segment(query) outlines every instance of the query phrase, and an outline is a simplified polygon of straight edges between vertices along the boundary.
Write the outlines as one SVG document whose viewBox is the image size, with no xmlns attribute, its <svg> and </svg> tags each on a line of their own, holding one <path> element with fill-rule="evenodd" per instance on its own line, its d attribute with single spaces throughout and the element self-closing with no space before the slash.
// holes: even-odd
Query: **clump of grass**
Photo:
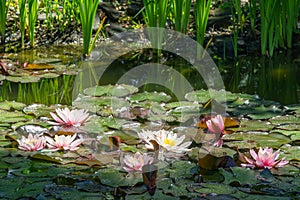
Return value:
<svg viewBox="0 0 300 200">
<path fill-rule="evenodd" d="M 10 1 L 2 0 L 0 0 L 0 31 L 1 39 L 1 43 L 4 44 L 5 40 L 6 23 L 7 16 L 8 10 L 9 5 Z"/>
<path fill-rule="evenodd" d="M 172 3 L 172 11 L 173 17 L 174 29 L 179 32 L 186 34 L 188 26 L 190 13 L 191 4 L 191 0 L 173 0 Z"/>
</svg>

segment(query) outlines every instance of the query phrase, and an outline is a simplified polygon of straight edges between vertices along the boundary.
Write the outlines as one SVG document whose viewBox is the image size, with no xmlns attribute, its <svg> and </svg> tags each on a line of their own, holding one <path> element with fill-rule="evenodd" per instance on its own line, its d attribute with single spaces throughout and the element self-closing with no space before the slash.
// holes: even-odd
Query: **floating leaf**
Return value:
<svg viewBox="0 0 300 200">
<path fill-rule="evenodd" d="M 5 110 L 19 110 L 19 111 L 23 109 L 26 105 L 26 104 L 20 102 L 10 101 L 2 101 L 4 102 L 0 102 L 0 109 Z"/>
<path fill-rule="evenodd" d="M 29 120 L 28 119 L 23 113 L 18 111 L 10 112 L 4 110 L 0 110 L 0 123 L 13 123 L 23 121 Z"/>
<path fill-rule="evenodd" d="M 107 168 L 105 169 L 101 169 L 97 172 L 97 176 L 100 178 L 100 182 L 105 185 L 112 186 L 110 187 L 129 186 L 133 186 L 138 183 L 141 182 L 143 182 L 141 174 L 134 174 L 130 177 L 126 177 L 127 173 L 120 173 L 117 169 L 111 168 Z"/>
<path fill-rule="evenodd" d="M 240 125 L 238 128 L 229 128 L 229 130 L 238 131 L 268 131 L 274 128 L 274 125 L 272 125 L 269 123 L 265 121 L 247 120 L 243 120 L 245 119 L 241 120 Z"/>
<path fill-rule="evenodd" d="M 49 113 L 53 111 L 54 108 L 46 106 L 47 105 L 39 104 L 30 104 L 32 105 L 27 105 L 29 106 L 24 107 L 23 112 L 30 115 L 34 115 L 36 117 L 44 116 L 48 116 L 50 115 Z"/>
<path fill-rule="evenodd" d="M 280 125 L 287 124 L 297 123 L 300 124 L 300 118 L 295 116 L 289 115 L 285 115 L 287 116 L 278 116 L 274 117 L 269 120 L 272 124 Z"/>
<path fill-rule="evenodd" d="M 54 67 L 48 64 L 44 63 L 29 63 L 22 69 L 29 70 L 42 70 L 49 69 L 53 69 Z"/>
<path fill-rule="evenodd" d="M 163 92 L 157 93 L 159 92 L 147 92 L 146 90 L 146 92 L 135 94 L 130 97 L 130 100 L 133 101 L 143 101 L 147 100 L 157 102 L 167 102 L 171 100 L 171 96 L 168 95 Z"/>
<path fill-rule="evenodd" d="M 258 174 L 256 171 L 247 168 L 237 167 L 233 167 L 229 169 L 231 170 L 229 171 L 228 171 L 224 169 L 219 169 L 219 171 L 224 177 L 225 178 L 224 183 L 227 184 L 240 183 L 238 184 L 243 185 L 254 184 L 258 182 L 257 178 Z"/>
<path fill-rule="evenodd" d="M 224 136 L 224 140 L 230 141 L 234 140 L 233 141 L 237 140 L 244 141 L 248 143 L 256 144 L 256 147 L 266 147 L 277 148 L 284 144 L 290 143 L 291 142 L 290 138 L 281 134 L 277 133 L 269 133 L 271 134 L 265 133 L 233 133 L 235 134 L 228 135 L 227 134 L 225 138 Z M 227 144 L 232 147 L 233 146 L 229 143 L 225 143 Z"/>
<path fill-rule="evenodd" d="M 237 192 L 237 189 L 226 184 L 214 183 L 202 183 L 201 186 L 202 187 L 196 188 L 193 190 L 202 194 L 233 194 Z M 225 197 L 221 198 L 224 199 L 224 198 Z"/>
<path fill-rule="evenodd" d="M 20 83 L 31 83 L 38 82 L 40 81 L 40 77 L 35 76 L 31 76 L 25 75 L 20 77 L 16 76 L 7 76 L 6 79 L 7 80 L 11 82 Z"/>
<path fill-rule="evenodd" d="M 128 96 L 129 95 L 138 92 L 138 88 L 135 87 L 130 85 L 120 84 L 122 85 L 113 85 L 99 86 L 87 88 L 83 92 L 87 95 L 99 97 L 100 96 L 106 95 L 120 97 Z"/>
</svg>

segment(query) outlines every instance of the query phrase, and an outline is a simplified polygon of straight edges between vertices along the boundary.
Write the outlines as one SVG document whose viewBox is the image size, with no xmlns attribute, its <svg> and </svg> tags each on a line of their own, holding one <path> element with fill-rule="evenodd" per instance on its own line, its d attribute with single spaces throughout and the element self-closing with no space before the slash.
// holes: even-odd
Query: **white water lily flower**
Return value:
<svg viewBox="0 0 300 200">
<path fill-rule="evenodd" d="M 54 139 L 50 138 L 51 137 L 46 137 L 48 147 L 54 151 L 61 150 L 67 150 L 74 151 L 78 149 L 80 144 L 84 141 L 81 139 L 76 139 L 77 135 L 77 134 L 72 135 L 74 136 L 67 135 L 69 136 L 61 135 L 55 135 Z"/>
<path fill-rule="evenodd" d="M 145 131 L 143 130 L 142 132 L 138 133 L 138 135 L 142 140 L 146 142 L 146 145 L 145 145 L 147 149 L 155 149 L 150 141 L 152 140 L 156 141 L 159 145 L 161 147 L 166 150 L 170 152 L 178 153 L 182 153 L 187 151 L 191 151 L 187 147 L 191 145 L 192 142 L 187 142 L 183 143 L 185 136 L 178 137 L 176 133 L 174 133 L 171 131 L 162 130 L 156 131 Z"/>
<path fill-rule="evenodd" d="M 185 139 L 185 135 L 183 135 L 180 137 L 177 136 L 177 134 L 172 132 L 173 131 L 160 130 L 156 136 L 155 138 L 157 143 L 166 150 L 170 152 L 178 153 L 182 153 L 188 151 L 190 151 L 190 149 L 188 149 L 188 146 L 190 146 L 192 142 L 187 142 L 183 143 L 184 139 Z"/>
<path fill-rule="evenodd" d="M 80 109 L 82 110 L 71 110 L 70 112 L 69 108 L 62 109 L 58 108 L 57 110 L 56 108 L 56 114 L 51 112 L 49 113 L 56 122 L 48 122 L 49 124 L 54 125 L 58 125 L 71 126 L 78 127 L 80 126 L 90 118 L 90 117 L 86 110 Z"/>
<path fill-rule="evenodd" d="M 153 163 L 154 159 L 146 154 L 147 153 L 142 154 L 138 152 L 136 152 L 133 156 L 129 155 L 125 155 L 124 160 L 124 165 L 123 169 L 124 169 L 128 172 L 132 172 L 136 171 L 138 172 L 142 172 L 142 168 L 144 165 L 151 164 Z"/>
<path fill-rule="evenodd" d="M 29 134 L 27 138 L 23 136 L 22 136 L 21 140 L 17 140 L 19 147 L 18 148 L 24 151 L 35 151 L 42 150 L 46 145 L 46 141 L 45 137 L 42 136 Z"/>
</svg>

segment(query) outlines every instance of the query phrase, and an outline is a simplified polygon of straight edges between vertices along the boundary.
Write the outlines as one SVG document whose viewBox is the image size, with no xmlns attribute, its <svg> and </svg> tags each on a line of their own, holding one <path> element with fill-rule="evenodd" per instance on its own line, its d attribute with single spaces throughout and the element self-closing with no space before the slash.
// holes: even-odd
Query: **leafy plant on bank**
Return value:
<svg viewBox="0 0 300 200">
<path fill-rule="evenodd" d="M 172 3 L 172 7 L 173 21 L 175 30 L 184 34 L 186 34 L 189 22 L 190 11 L 191 5 L 191 0 L 173 0 Z"/>
<path fill-rule="evenodd" d="M 38 9 L 39 1 L 37 0 L 28 0 L 28 18 L 29 32 L 30 44 L 32 48 L 34 46 L 35 28 L 35 24 L 37 19 Z"/>
<path fill-rule="evenodd" d="M 207 26 L 208 18 L 212 1 L 213 0 L 196 0 L 195 11 L 194 9 L 195 14 L 196 30 L 196 38 L 198 43 L 203 46 L 204 42 L 204 38 Z M 202 54 L 202 50 L 198 49 L 198 50 L 197 54 L 201 56 Z"/>
<path fill-rule="evenodd" d="M 10 1 L 2 0 L 0 0 L 0 31 L 1 39 L 1 43 L 4 44 L 5 40 L 6 21 L 8 10 L 9 5 Z"/>
<path fill-rule="evenodd" d="M 18 0 L 19 17 L 20 28 L 21 36 L 21 48 L 24 48 L 25 42 L 25 36 L 26 20 L 27 13 L 26 4 L 26 0 Z"/>
<path fill-rule="evenodd" d="M 84 52 L 85 55 L 89 55 L 91 52 L 95 44 L 95 40 L 98 36 L 103 26 L 103 25 L 105 18 L 102 20 L 95 37 L 93 42 L 92 40 L 92 46 L 91 44 L 92 36 L 92 32 L 97 9 L 98 8 L 99 0 L 78 0 L 79 9 L 80 13 L 80 20 L 82 27 L 83 38 Z"/>
</svg>

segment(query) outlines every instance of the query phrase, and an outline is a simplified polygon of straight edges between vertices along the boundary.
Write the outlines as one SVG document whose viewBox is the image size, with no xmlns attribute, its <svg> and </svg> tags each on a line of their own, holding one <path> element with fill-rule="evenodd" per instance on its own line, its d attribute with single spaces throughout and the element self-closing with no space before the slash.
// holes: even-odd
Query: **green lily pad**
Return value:
<svg viewBox="0 0 300 200">
<path fill-rule="evenodd" d="M 23 121 L 27 121 L 28 119 L 25 115 L 24 113 L 18 111 L 10 112 L 4 110 L 0 110 L 0 123 L 13 123 Z"/>
<path fill-rule="evenodd" d="M 39 82 L 40 78 L 41 77 L 34 76 L 30 76 L 26 75 L 25 77 L 25 75 L 20 77 L 16 76 L 7 76 L 6 79 L 7 80 L 11 82 L 20 83 L 30 83 Z"/>
<path fill-rule="evenodd" d="M 241 185 L 243 185 L 254 184 L 258 182 L 257 177 L 258 173 L 255 171 L 247 168 L 237 167 L 232 167 L 230 171 L 228 171 L 222 168 L 218 170 L 224 177 L 225 178 L 224 183 L 227 184 L 231 184 L 235 182 L 237 182 Z"/>
<path fill-rule="evenodd" d="M 271 133 L 280 133 L 287 136 L 300 135 L 300 131 L 286 130 L 279 129 L 275 129 L 270 132 Z"/>
<path fill-rule="evenodd" d="M 248 143 L 251 143 L 256 144 L 256 147 L 266 147 L 277 148 L 283 145 L 291 142 L 291 139 L 288 137 L 279 133 L 234 133 L 235 134 L 228 135 L 223 139 L 226 139 L 228 141 L 233 141 L 237 140 L 244 141 Z M 228 144 L 229 146 L 233 146 L 227 143 L 225 144 Z"/>
<path fill-rule="evenodd" d="M 287 124 L 285 125 L 279 126 L 276 128 L 280 129 L 294 131 L 300 131 L 300 124 Z"/>
<path fill-rule="evenodd" d="M 5 110 L 10 110 L 12 109 L 17 110 L 21 110 L 27 105 L 25 104 L 20 102 L 10 101 L 2 101 L 4 102 L 0 102 L 0 109 Z"/>
<path fill-rule="evenodd" d="M 186 99 L 189 101 L 194 102 L 205 103 L 211 99 L 212 99 L 212 98 L 207 90 L 196 90 L 198 91 L 193 91 L 189 93 L 188 92 L 185 96 L 185 100 Z"/>
<path fill-rule="evenodd" d="M 273 106 L 266 107 L 263 105 L 261 105 L 261 106 L 253 108 L 252 109 L 249 113 L 248 111 L 249 114 L 247 114 L 250 118 L 258 120 L 259 119 L 267 119 L 280 115 L 284 114 L 283 113 L 283 111 L 277 107 Z"/>
<path fill-rule="evenodd" d="M 87 88 L 83 92 L 87 95 L 99 97 L 100 96 L 106 95 L 120 97 L 128 96 L 129 95 L 138 92 L 138 88 L 135 87 L 130 85 L 121 84 L 119 85 L 113 85 L 99 86 Z"/>
<path fill-rule="evenodd" d="M 194 102 L 186 101 L 178 101 L 176 102 L 171 102 L 166 104 L 165 107 L 168 109 L 174 109 L 178 107 L 194 107 L 198 108 L 202 107 L 202 105 Z"/>
<path fill-rule="evenodd" d="M 52 73 L 45 73 L 43 74 L 36 75 L 39 76 L 37 77 L 49 79 L 56 78 L 60 76 L 60 74 Z"/>
<path fill-rule="evenodd" d="M 1 74 L 0 75 L 0 81 L 2 81 L 6 79 L 6 76 L 5 76 Z"/>
<path fill-rule="evenodd" d="M 295 146 L 285 145 L 281 147 L 280 150 L 283 151 L 283 155 L 280 157 L 285 157 L 287 161 L 288 160 L 296 160 L 300 161 L 300 148 L 299 146 Z"/>
<path fill-rule="evenodd" d="M 101 169 L 97 172 L 97 176 L 99 177 L 101 183 L 112 187 L 129 186 L 133 186 L 140 182 L 143 182 L 142 178 L 142 174 L 137 174 L 139 173 L 134 174 L 131 176 L 127 176 L 127 173 L 122 173 L 117 170 L 118 169 L 111 168 L 107 168 L 105 169 Z"/>
<path fill-rule="evenodd" d="M 270 119 L 269 121 L 273 124 L 277 125 L 288 124 L 296 123 L 300 124 L 300 118 L 295 116 L 289 115 L 285 115 L 287 116 L 278 116 Z"/>
<path fill-rule="evenodd" d="M 202 183 L 201 185 L 202 187 L 196 188 L 193 190 L 202 194 L 233 194 L 237 192 L 237 189 L 226 184 L 214 183 Z"/>
<path fill-rule="evenodd" d="M 143 101 L 147 100 L 157 102 L 167 102 L 171 100 L 171 96 L 170 96 L 163 92 L 157 93 L 159 92 L 149 92 L 145 91 L 145 92 L 132 95 L 130 98 L 131 101 Z"/>
<path fill-rule="evenodd" d="M 236 128 L 229 128 L 229 130 L 238 131 L 246 131 L 244 132 L 251 131 L 268 131 L 274 128 L 274 125 L 272 125 L 269 123 L 265 121 L 250 120 L 246 120 L 242 119 L 240 123 L 240 126 Z"/>
<path fill-rule="evenodd" d="M 23 112 L 26 114 L 30 115 L 34 115 L 36 117 L 45 116 L 49 116 L 50 114 L 48 113 L 53 112 L 53 108 L 47 106 L 42 104 L 31 104 L 31 105 L 24 107 Z"/>
<path fill-rule="evenodd" d="M 192 173 L 192 169 L 197 166 L 196 164 L 188 161 L 175 161 L 177 162 L 173 162 L 170 169 L 168 169 L 171 178 L 191 178 L 195 175 Z"/>
</svg>

